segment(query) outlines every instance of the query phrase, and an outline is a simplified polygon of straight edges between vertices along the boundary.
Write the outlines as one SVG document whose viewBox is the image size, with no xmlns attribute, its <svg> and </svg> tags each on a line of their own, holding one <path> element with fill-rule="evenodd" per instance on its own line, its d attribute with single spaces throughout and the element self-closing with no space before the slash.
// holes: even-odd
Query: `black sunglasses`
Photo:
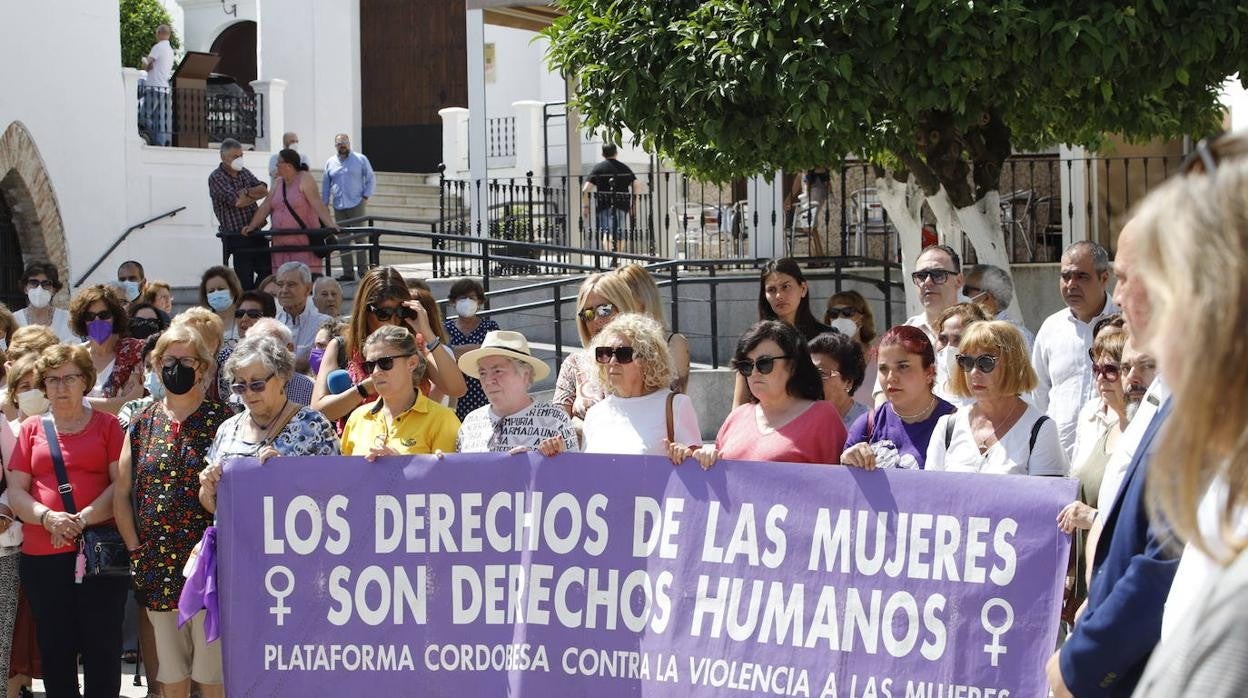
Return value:
<svg viewBox="0 0 1248 698">
<path fill-rule="evenodd" d="M 609 317 L 617 312 L 617 307 L 610 303 L 604 303 L 593 307 L 581 310 L 578 314 L 584 322 L 588 323 L 592 322 L 597 318 Z"/>
<path fill-rule="evenodd" d="M 619 364 L 630 364 L 635 358 L 634 348 L 630 346 L 622 346 L 620 347 L 597 347 L 595 350 L 595 358 L 598 364 L 609 364 L 613 356 Z"/>
<path fill-rule="evenodd" d="M 975 356 L 956 354 L 956 361 L 960 369 L 964 372 L 969 373 L 976 367 L 984 374 L 991 373 L 995 368 L 999 360 L 998 357 L 986 354 Z"/>
<path fill-rule="evenodd" d="M 916 271 L 911 274 L 912 281 L 917 285 L 926 281 L 930 278 L 933 283 L 937 285 L 943 285 L 948 280 L 949 276 L 957 274 L 957 272 L 939 269 L 926 270 Z"/>
<path fill-rule="evenodd" d="M 767 375 L 771 373 L 774 368 L 776 360 L 781 359 L 788 359 L 792 357 L 786 355 L 778 356 L 762 356 L 755 360 L 746 359 L 733 361 L 731 367 L 745 377 L 750 377 L 756 368 L 761 375 Z"/>
<path fill-rule="evenodd" d="M 411 353 L 382 357 L 372 361 L 363 361 L 363 367 L 365 375 L 369 375 L 373 373 L 375 368 L 379 367 L 384 371 L 390 371 L 394 366 L 395 360 L 399 358 L 405 358 L 415 355 Z"/>
<path fill-rule="evenodd" d="M 262 392 L 265 388 L 268 381 L 275 377 L 276 374 L 271 374 L 263 379 L 244 383 L 242 382 L 230 384 L 230 388 L 232 392 L 240 396 L 245 394 L 249 390 L 256 393 Z"/>
<path fill-rule="evenodd" d="M 256 309 L 246 309 L 248 310 L 239 309 L 234 312 L 234 316 L 236 319 L 240 319 L 245 316 L 254 319 L 258 319 L 263 317 L 263 311 Z"/>
<path fill-rule="evenodd" d="M 849 306 L 834 306 L 828 308 L 826 315 L 828 319 L 845 318 L 851 318 L 858 313 L 857 309 Z"/>
<path fill-rule="evenodd" d="M 401 305 L 395 308 L 386 308 L 377 306 L 370 304 L 368 307 L 369 312 L 373 314 L 378 320 L 384 321 L 388 321 L 397 315 L 401 319 L 408 319 L 416 317 L 416 312 L 409 308 Z"/>
<path fill-rule="evenodd" d="M 54 290 L 56 287 L 56 283 L 48 279 L 42 280 L 30 279 L 25 282 L 25 288 L 34 290 L 33 289 L 41 287 L 46 290 Z"/>
<path fill-rule="evenodd" d="M 104 310 L 97 312 L 83 311 L 83 318 L 85 322 L 90 322 L 96 320 L 113 320 L 113 312 L 109 310 Z"/>
</svg>

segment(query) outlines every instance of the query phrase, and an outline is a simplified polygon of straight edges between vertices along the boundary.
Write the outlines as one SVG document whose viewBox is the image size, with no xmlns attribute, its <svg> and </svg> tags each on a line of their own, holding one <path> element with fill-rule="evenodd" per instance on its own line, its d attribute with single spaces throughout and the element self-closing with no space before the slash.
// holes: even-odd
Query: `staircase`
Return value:
<svg viewBox="0 0 1248 698">
<path fill-rule="evenodd" d="M 437 174 L 375 172 L 376 184 L 374 196 L 369 199 L 366 209 L 368 215 L 383 217 L 429 220 L 437 220 L 440 214 L 440 193 Z M 428 258 L 410 254 L 382 251 L 381 265 L 428 266 Z M 414 224 L 377 221 L 374 226 L 397 230 L 420 230 L 428 232 L 431 227 L 427 224 Z M 406 241 L 395 238 L 388 241 L 393 244 L 407 244 L 415 246 L 426 246 L 428 241 L 412 240 Z M 321 182 L 323 171 L 317 171 L 313 173 Z M 338 273 L 336 256 L 334 273 Z M 383 237 L 383 244 L 387 242 Z"/>
</svg>

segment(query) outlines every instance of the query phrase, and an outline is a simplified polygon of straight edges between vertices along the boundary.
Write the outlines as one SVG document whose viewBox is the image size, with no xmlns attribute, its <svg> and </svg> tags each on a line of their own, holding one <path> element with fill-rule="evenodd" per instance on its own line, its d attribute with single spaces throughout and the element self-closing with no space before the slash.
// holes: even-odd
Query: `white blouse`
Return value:
<svg viewBox="0 0 1248 698">
<path fill-rule="evenodd" d="M 939 471 L 1052 476 L 1066 476 L 1069 470 L 1067 459 L 1059 441 L 1057 427 L 1052 419 L 1046 419 L 1039 429 L 1034 447 L 1031 446 L 1031 434 L 1036 422 L 1046 415 L 1029 404 L 1020 419 L 995 443 L 985 453 L 981 453 L 973 437 L 970 422 L 971 406 L 960 408 L 957 412 L 940 418 L 934 428 L 928 447 L 925 469 Z M 952 433 L 945 448 L 949 420 L 953 420 Z"/>
</svg>

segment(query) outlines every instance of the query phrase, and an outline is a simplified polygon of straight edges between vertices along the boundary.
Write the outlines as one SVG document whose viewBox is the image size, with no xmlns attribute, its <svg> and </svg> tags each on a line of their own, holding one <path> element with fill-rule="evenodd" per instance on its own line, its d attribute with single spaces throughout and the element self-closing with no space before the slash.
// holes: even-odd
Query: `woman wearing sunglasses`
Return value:
<svg viewBox="0 0 1248 698">
<path fill-rule="evenodd" d="M 954 406 L 932 394 L 936 371 L 933 346 L 926 333 L 918 327 L 903 325 L 891 328 L 881 336 L 878 347 L 877 360 L 879 382 L 885 398 L 885 403 L 857 419 L 848 431 L 847 447 L 841 457 L 843 464 L 870 470 L 880 467 L 923 468 L 930 439 L 939 417 L 954 412 Z"/>
<path fill-rule="evenodd" d="M 366 456 L 370 461 L 381 456 L 431 454 L 437 452 L 454 453 L 460 421 L 452 410 L 429 399 L 417 388 L 424 376 L 427 352 L 411 331 L 400 326 L 382 326 L 365 341 L 363 368 L 378 396 L 375 402 L 357 407 L 348 418 L 342 432 L 342 455 Z"/>
<path fill-rule="evenodd" d="M 382 326 L 402 326 L 425 338 L 425 359 L 429 379 L 446 394 L 456 398 L 465 394 L 467 387 L 451 353 L 440 349 L 441 341 L 430 325 L 428 313 L 419 301 L 414 300 L 403 277 L 391 267 L 376 267 L 364 275 L 357 289 L 347 329 L 343 335 L 330 342 L 325 348 L 317 375 L 312 406 L 331 420 L 340 420 L 361 404 L 375 400 L 377 393 L 371 376 L 364 371 L 364 341 Z M 338 369 L 347 370 L 354 387 L 336 395 L 328 389 L 328 375 Z"/>
<path fill-rule="evenodd" d="M 718 459 L 831 464 L 838 462 L 847 435 L 834 403 L 823 400 L 823 389 L 819 373 L 808 352 L 806 340 L 797 329 L 783 322 L 771 320 L 757 323 L 742 336 L 737 345 L 732 364 L 740 379 L 744 379 L 750 393 L 750 401 L 734 409 L 719 430 L 714 447 L 706 446 L 691 453 L 705 469 Z"/>
<path fill-rule="evenodd" d="M 232 393 L 240 397 L 244 410 L 221 424 L 206 458 L 208 465 L 200 474 L 200 501 L 208 512 L 216 512 L 216 484 L 220 479 L 224 462 L 231 457 L 256 457 L 263 461 L 275 456 L 339 455 L 337 432 L 327 419 L 311 408 L 293 403 L 285 395 L 285 385 L 294 372 L 294 355 L 289 349 L 269 336 L 255 336 L 244 340 L 237 345 L 223 369 Z"/>
<path fill-rule="evenodd" d="M 582 283 L 578 292 L 576 324 L 583 347 L 587 348 L 604 327 L 619 314 L 643 312 L 624 277 L 613 272 L 593 274 Z M 605 397 L 604 387 L 599 384 L 594 355 L 589 351 L 572 352 L 562 363 L 556 381 L 552 402 L 563 409 L 572 419 L 579 431 L 588 409 Z"/>
<path fill-rule="evenodd" d="M 27 306 L 13 314 L 19 328 L 32 325 L 48 326 L 62 343 L 76 343 L 82 335 L 76 335 L 71 328 L 70 313 L 63 309 L 53 307 L 50 302 L 63 286 L 59 279 L 59 272 L 56 266 L 48 262 L 32 262 L 27 264 L 23 272 L 20 290 L 27 300 Z"/>
<path fill-rule="evenodd" d="M 832 329 L 816 320 L 811 310 L 809 286 L 798 263 L 793 258 L 782 258 L 769 261 L 760 272 L 758 307 L 760 321 L 779 321 L 798 330 L 804 342 Z M 752 401 L 745 377 L 738 375 L 735 383 L 734 394 L 734 408 Z"/>
<path fill-rule="evenodd" d="M 977 322 L 965 330 L 958 348 L 957 360 L 958 370 L 951 375 L 950 387 L 955 394 L 974 399 L 972 404 L 940 419 L 928 444 L 926 466 L 930 470 L 1025 475 L 1066 476 L 1068 464 L 1059 440 L 1055 423 L 1036 408 L 1022 399 L 1021 395 L 1034 389 L 1038 380 L 1028 358 L 1025 341 L 1016 326 L 1004 321 Z"/>
<path fill-rule="evenodd" d="M 129 337 L 129 316 L 122 301 L 111 288 L 103 285 L 96 285 L 83 290 L 73 297 L 70 305 L 71 327 L 81 336 L 90 338 L 85 344 L 96 371 L 94 384 L 88 387 L 87 397 L 93 408 L 115 415 L 124 403 L 143 395 L 141 358 L 143 341 Z"/>
<path fill-rule="evenodd" d="M 685 444 L 695 448 L 701 445 L 701 434 L 692 402 L 687 395 L 674 393 L 670 389 L 673 371 L 671 358 L 661 325 L 649 317 L 636 313 L 625 313 L 609 323 L 593 340 L 591 348 L 598 370 L 598 382 L 606 388 L 608 395 L 589 409 L 584 420 L 584 452 L 591 453 L 654 455 L 672 455 L 674 463 L 679 463 L 670 449 L 670 443 Z"/>
<path fill-rule="evenodd" d="M 166 696 L 187 695 L 191 677 L 203 687 L 205 696 L 223 696 L 220 644 L 209 645 L 205 641 L 202 611 L 184 630 L 177 626 L 177 605 L 184 581 L 182 567 L 213 518 L 198 499 L 198 471 L 184 465 L 203 462 L 221 425 L 234 414 L 221 402 L 207 398 L 205 387 L 215 366 L 213 355 L 200 334 L 186 324 L 176 324 L 160 336 L 150 357 L 162 396 L 133 417 L 123 444 L 113 495 L 114 516 L 131 558 L 136 598 L 154 628 L 158 674 Z"/>
</svg>

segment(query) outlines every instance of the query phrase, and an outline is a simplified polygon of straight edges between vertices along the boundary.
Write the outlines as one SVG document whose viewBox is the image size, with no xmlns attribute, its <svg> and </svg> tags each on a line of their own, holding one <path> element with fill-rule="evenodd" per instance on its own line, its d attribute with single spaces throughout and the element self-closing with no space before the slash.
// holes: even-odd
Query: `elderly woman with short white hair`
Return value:
<svg viewBox="0 0 1248 698">
<path fill-rule="evenodd" d="M 237 345 L 223 369 L 232 393 L 240 397 L 244 410 L 222 424 L 206 457 L 209 465 L 200 475 L 200 500 L 206 510 L 215 512 L 217 483 L 221 476 L 223 463 L 231 457 L 257 457 L 262 461 L 277 456 L 339 455 L 339 447 L 335 428 L 319 412 L 291 401 L 285 394 L 285 386 L 294 373 L 294 354 L 287 348 L 268 336 L 248 337 Z"/>
<path fill-rule="evenodd" d="M 579 439 L 570 418 L 563 409 L 549 402 L 537 402 L 527 393 L 534 383 L 549 376 L 549 369 L 545 363 L 531 354 L 527 340 L 522 334 L 514 331 L 496 330 L 487 333 L 480 347 L 467 352 L 459 358 L 458 365 L 465 375 L 479 379 L 488 404 L 467 414 L 457 434 L 457 452 L 497 452 L 520 453 L 534 448 L 547 456 L 566 450 L 579 451 Z"/>
<path fill-rule="evenodd" d="M 669 444 L 682 444 L 696 448 L 702 441 L 697 415 L 689 396 L 670 391 L 673 370 L 671 358 L 662 328 L 657 321 L 638 313 L 625 313 L 612 320 L 593 340 L 590 350 L 597 364 L 599 383 L 607 390 L 607 397 L 587 410 L 583 427 L 585 452 L 667 456 L 679 462 L 669 450 Z"/>
</svg>

